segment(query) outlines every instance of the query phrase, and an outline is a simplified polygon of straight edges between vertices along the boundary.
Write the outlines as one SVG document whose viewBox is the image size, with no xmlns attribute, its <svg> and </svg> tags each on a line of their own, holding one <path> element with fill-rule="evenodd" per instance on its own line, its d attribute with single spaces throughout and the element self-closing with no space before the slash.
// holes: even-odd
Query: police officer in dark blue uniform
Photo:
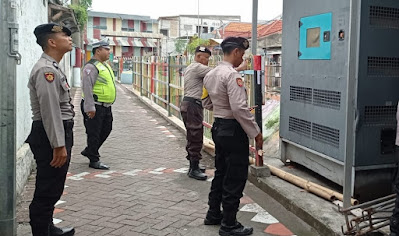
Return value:
<svg viewBox="0 0 399 236">
<path fill-rule="evenodd" d="M 43 53 L 38 61 L 32 69 L 28 84 L 30 92 L 30 99 L 33 116 L 33 120 L 31 132 L 26 141 L 30 146 L 37 165 L 36 186 L 33 199 L 29 207 L 30 217 L 30 222 L 33 236 L 73 236 L 75 231 L 74 228 L 59 228 L 53 225 L 53 213 L 55 204 L 60 198 L 63 192 L 71 155 L 71 151 L 73 144 L 73 118 L 75 114 L 73 108 L 69 91 L 70 87 L 64 72 L 60 69 L 58 64 L 66 53 L 72 50 L 72 46 L 71 31 L 66 27 L 51 23 L 37 26 L 34 31 L 38 44 L 43 48 Z"/>
</svg>

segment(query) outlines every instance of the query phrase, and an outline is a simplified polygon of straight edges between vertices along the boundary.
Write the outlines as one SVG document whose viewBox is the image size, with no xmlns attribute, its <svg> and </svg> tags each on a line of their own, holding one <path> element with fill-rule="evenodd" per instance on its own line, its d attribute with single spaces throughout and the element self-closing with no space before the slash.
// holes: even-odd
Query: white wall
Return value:
<svg viewBox="0 0 399 236">
<path fill-rule="evenodd" d="M 180 31 L 180 35 L 183 36 L 187 35 L 190 36 L 197 34 L 196 30 L 196 26 L 201 25 L 204 27 L 208 27 L 208 33 L 211 33 L 210 28 L 213 26 L 214 30 L 218 28 L 225 23 L 229 22 L 231 21 L 223 20 L 201 19 L 200 17 L 199 22 L 199 24 L 198 23 L 198 18 L 186 17 L 181 17 L 180 26 L 181 26 Z M 185 25 L 192 25 L 191 30 L 186 30 L 184 26 Z"/>
<path fill-rule="evenodd" d="M 47 2 L 44 6 L 42 0 L 38 1 L 17 0 L 19 12 L 17 10 L 19 27 L 19 51 L 22 57 L 21 64 L 17 66 L 17 92 L 16 90 L 17 98 L 17 107 L 16 116 L 17 122 L 16 130 L 17 134 L 16 139 L 17 150 L 22 146 L 30 131 L 32 119 L 31 118 L 32 115 L 30 105 L 29 91 L 27 87 L 30 73 L 33 66 L 40 57 L 42 53 L 41 47 L 36 43 L 36 39 L 33 33 L 35 27 L 40 24 L 47 23 Z"/>
</svg>

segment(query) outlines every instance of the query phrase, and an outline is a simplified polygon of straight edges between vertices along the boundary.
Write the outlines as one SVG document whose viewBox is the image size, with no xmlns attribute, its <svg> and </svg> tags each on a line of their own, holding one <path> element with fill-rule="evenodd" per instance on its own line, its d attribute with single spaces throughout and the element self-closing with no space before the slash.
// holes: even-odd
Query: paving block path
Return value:
<svg viewBox="0 0 399 236">
<path fill-rule="evenodd" d="M 142 235 L 180 235 L 207 236 L 218 235 L 218 226 L 203 226 L 203 220 L 207 210 L 207 198 L 213 173 L 213 166 L 208 166 L 207 172 L 210 177 L 208 181 L 197 181 L 187 177 L 188 163 L 185 159 L 185 135 L 159 116 L 123 87 L 118 84 L 117 89 L 117 102 L 112 106 L 114 116 L 113 131 L 108 139 L 100 150 L 101 160 L 112 168 L 106 171 L 96 170 L 88 167 L 88 160 L 80 154 L 86 144 L 86 137 L 80 110 L 81 89 L 76 89 L 73 102 L 74 102 L 76 114 L 74 131 L 75 135 L 72 159 L 63 196 L 57 204 L 54 214 L 54 223 L 58 226 L 75 226 L 77 236 L 96 235 L 94 236 L 111 235 L 135 236 Z M 254 201 L 252 195 L 247 192 L 256 192 L 257 198 L 264 199 L 257 189 L 252 184 L 247 184 L 246 195 L 241 200 L 240 211 L 237 216 L 243 224 L 254 227 L 254 235 L 273 235 L 290 236 L 295 234 L 283 222 L 285 217 L 275 217 L 262 207 L 263 203 Z M 33 194 L 35 177 L 33 173 L 28 182 L 17 209 L 18 231 L 18 236 L 30 235 L 28 208 Z M 300 231 L 311 232 L 311 228 L 300 225 L 293 228 L 300 229 L 297 235 L 309 235 Z M 212 157 L 204 153 L 204 163 L 212 163 Z"/>
</svg>

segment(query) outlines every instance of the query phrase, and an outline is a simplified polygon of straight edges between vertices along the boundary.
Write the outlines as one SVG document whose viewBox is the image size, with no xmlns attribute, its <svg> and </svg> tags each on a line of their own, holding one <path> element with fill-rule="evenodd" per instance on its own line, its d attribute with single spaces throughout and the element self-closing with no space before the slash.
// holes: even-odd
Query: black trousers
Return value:
<svg viewBox="0 0 399 236">
<path fill-rule="evenodd" d="M 215 144 L 215 165 L 216 169 L 214 178 L 211 187 L 208 204 L 210 212 L 220 212 L 220 204 L 223 208 L 223 220 L 222 224 L 234 226 L 239 205 L 248 176 L 249 154 L 249 140 L 247 135 L 239 123 L 235 120 L 231 120 L 216 118 L 212 130 L 212 137 Z"/>
<path fill-rule="evenodd" d="M 85 152 L 90 161 L 91 162 L 95 162 L 99 161 L 100 156 L 99 151 L 100 148 L 111 132 L 112 128 L 113 119 L 111 107 L 105 107 L 101 105 L 95 105 L 96 111 L 95 117 L 91 120 L 84 111 L 83 105 L 85 100 L 81 100 L 81 109 L 84 119 L 84 125 L 86 129 L 87 139 L 87 147 L 85 148 Z"/>
<path fill-rule="evenodd" d="M 53 149 L 51 147 L 42 122 L 38 121 L 33 121 L 31 132 L 26 141 L 29 144 L 35 159 L 37 166 L 36 182 L 34 196 L 29 208 L 30 216 L 30 222 L 32 229 L 33 235 L 46 231 L 49 225 L 52 221 L 54 206 L 61 196 L 63 192 L 67 173 L 69 166 L 71 155 L 71 151 L 73 144 L 73 120 L 64 121 L 65 139 L 65 145 L 67 152 L 67 162 L 60 168 L 53 168 L 50 164 L 53 158 Z"/>
<path fill-rule="evenodd" d="M 188 153 L 186 157 L 188 160 L 195 161 L 202 159 L 201 151 L 203 146 L 203 123 L 202 125 L 203 117 L 203 110 L 202 105 L 189 101 L 183 101 L 180 108 L 181 115 L 186 129 L 187 136 L 186 134 L 187 143 L 186 148 L 187 153 Z"/>
</svg>

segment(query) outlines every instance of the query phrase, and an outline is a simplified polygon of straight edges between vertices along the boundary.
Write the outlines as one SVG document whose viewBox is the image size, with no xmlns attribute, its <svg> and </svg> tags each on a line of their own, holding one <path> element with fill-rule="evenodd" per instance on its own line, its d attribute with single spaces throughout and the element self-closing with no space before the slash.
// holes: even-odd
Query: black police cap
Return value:
<svg viewBox="0 0 399 236">
<path fill-rule="evenodd" d="M 224 40 L 223 41 L 221 44 L 222 49 L 229 48 L 241 48 L 245 50 L 249 48 L 249 42 L 246 38 L 240 37 L 229 37 Z"/>
<path fill-rule="evenodd" d="M 34 31 L 36 38 L 38 38 L 41 36 L 53 33 L 65 32 L 69 37 L 72 33 L 70 29 L 64 26 L 54 23 L 49 23 L 47 24 L 42 24 L 36 27 Z"/>
<path fill-rule="evenodd" d="M 203 52 L 201 53 L 209 53 L 207 54 L 211 55 L 211 51 L 207 48 L 203 46 L 198 46 L 197 48 L 196 46 L 195 53 Z"/>
</svg>

